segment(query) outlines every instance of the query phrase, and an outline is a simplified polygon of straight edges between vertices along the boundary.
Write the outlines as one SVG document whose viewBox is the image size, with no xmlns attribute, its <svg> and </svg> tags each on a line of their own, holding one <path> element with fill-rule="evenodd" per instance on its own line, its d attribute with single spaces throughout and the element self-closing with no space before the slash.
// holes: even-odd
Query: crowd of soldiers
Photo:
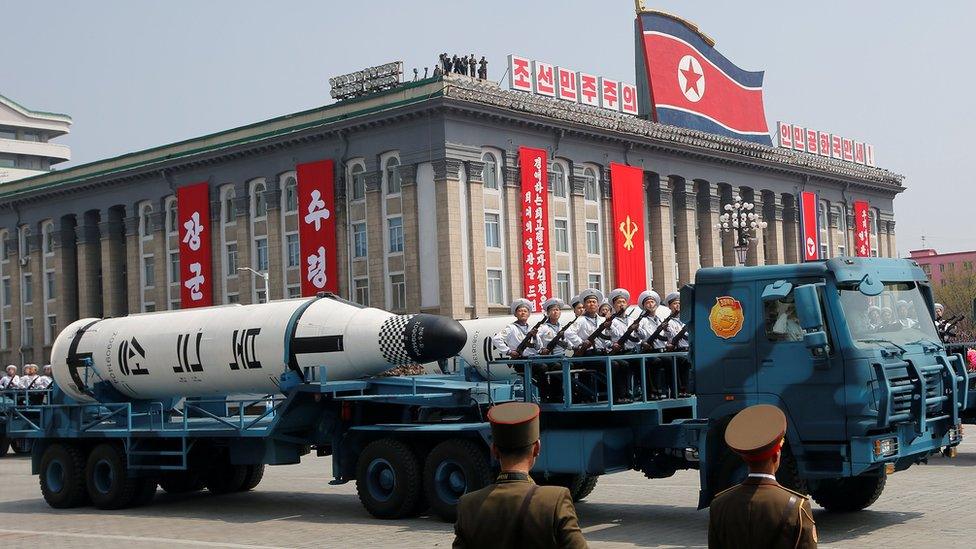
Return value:
<svg viewBox="0 0 976 549">
<path fill-rule="evenodd" d="M 641 359 L 628 359 L 626 355 L 686 351 L 688 347 L 687 329 L 678 317 L 680 310 L 680 293 L 669 293 L 662 302 L 659 294 L 652 290 L 643 291 L 638 298 L 636 315 L 629 306 L 631 297 L 628 289 L 618 288 L 611 291 L 606 298 L 597 289 L 587 289 L 571 300 L 570 305 L 575 316 L 570 322 L 563 324 L 559 321 L 566 303 L 556 297 L 543 302 L 544 317 L 532 327 L 527 323 L 533 304 L 525 298 L 516 299 L 510 306 L 515 320 L 492 338 L 494 348 L 506 359 L 529 359 L 540 356 L 599 356 L 612 355 L 620 357 L 611 361 L 614 399 L 616 403 L 626 403 L 645 396 L 640 394 L 641 386 L 634 380 L 639 376 Z M 647 400 L 658 400 L 669 397 L 665 371 L 672 362 L 665 360 L 645 359 L 643 363 L 648 367 Z M 673 396 L 687 396 L 691 394 L 690 362 L 679 360 L 678 386 Z M 546 382 L 542 380 L 540 391 L 546 391 Z M 561 370 L 561 366 L 553 365 L 549 369 Z"/>
<path fill-rule="evenodd" d="M 36 390 L 47 389 L 53 381 L 50 365 L 45 365 L 41 372 L 37 364 L 25 364 L 21 370 L 14 364 L 6 366 L 3 377 L 0 380 L 0 391 Z"/>
<path fill-rule="evenodd" d="M 439 63 L 434 70 L 434 76 L 452 73 L 473 77 L 476 77 L 481 80 L 486 80 L 488 72 L 488 62 L 483 55 L 479 61 L 475 54 L 465 55 L 460 57 L 456 55 L 450 56 L 446 53 L 439 54 Z"/>
</svg>

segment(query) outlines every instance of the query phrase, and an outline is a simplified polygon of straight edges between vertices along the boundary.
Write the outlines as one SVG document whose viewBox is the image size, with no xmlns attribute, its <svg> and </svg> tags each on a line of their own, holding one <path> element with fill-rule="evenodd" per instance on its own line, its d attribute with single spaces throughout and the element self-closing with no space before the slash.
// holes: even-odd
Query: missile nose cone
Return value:
<svg viewBox="0 0 976 549">
<path fill-rule="evenodd" d="M 430 362 L 448 358 L 457 354 L 463 347 L 467 339 L 467 333 L 464 327 L 457 321 L 447 317 L 429 314 L 412 315 L 406 325 L 403 334 L 403 340 L 406 352 L 411 358 L 418 363 Z"/>
</svg>

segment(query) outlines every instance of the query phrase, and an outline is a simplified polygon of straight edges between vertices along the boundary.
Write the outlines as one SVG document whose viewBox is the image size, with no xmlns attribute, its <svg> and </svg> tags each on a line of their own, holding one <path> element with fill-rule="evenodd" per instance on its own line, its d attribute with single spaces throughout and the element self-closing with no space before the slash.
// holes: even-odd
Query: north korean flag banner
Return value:
<svg viewBox="0 0 976 549">
<path fill-rule="evenodd" d="M 550 298 L 550 273 L 548 233 L 547 155 L 545 150 L 524 147 L 519 148 L 519 163 L 521 174 L 521 213 L 522 233 L 521 246 L 522 252 L 524 297 L 533 303 L 533 311 L 541 310 L 543 302 Z"/>
<path fill-rule="evenodd" d="M 180 287 L 181 305 L 183 309 L 213 305 L 212 278 L 211 225 L 209 187 L 208 181 L 179 187 L 176 191 L 179 245 Z"/>
<path fill-rule="evenodd" d="M 654 121 L 728 136 L 772 146 L 766 121 L 763 102 L 763 72 L 752 72 L 741 69 L 713 48 L 713 42 L 690 23 L 674 16 L 660 12 L 650 11 L 639 14 L 636 22 L 638 74 L 644 73 L 644 78 L 638 78 L 642 98 L 648 105 Z"/>
<path fill-rule="evenodd" d="M 620 164 L 611 163 L 610 168 L 614 238 L 615 248 L 614 261 L 617 281 L 616 286 L 627 289 L 634 301 L 647 285 L 645 255 L 643 169 Z"/>
<path fill-rule="evenodd" d="M 870 228 L 869 205 L 868 201 L 854 201 L 854 208 L 855 232 L 855 255 L 858 257 L 870 257 Z"/>
<path fill-rule="evenodd" d="M 336 252 L 336 233 L 334 207 L 334 169 L 332 159 L 297 165 L 296 169 L 298 182 L 299 244 L 301 259 L 301 296 L 312 296 L 321 291 L 338 292 L 338 282 Z"/>
<path fill-rule="evenodd" d="M 804 261 L 812 261 L 820 259 L 819 254 L 820 245 L 819 238 L 818 213 L 818 194 L 811 192 L 802 192 L 800 201 L 801 217 L 801 234 L 803 249 L 803 255 Z"/>
</svg>

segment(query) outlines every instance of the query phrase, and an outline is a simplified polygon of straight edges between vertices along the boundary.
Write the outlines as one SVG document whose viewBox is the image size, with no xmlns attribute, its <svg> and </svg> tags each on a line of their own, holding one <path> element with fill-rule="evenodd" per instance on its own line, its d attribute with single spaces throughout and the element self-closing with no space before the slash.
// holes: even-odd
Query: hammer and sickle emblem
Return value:
<svg viewBox="0 0 976 549">
<path fill-rule="evenodd" d="M 637 232 L 639 227 L 635 222 L 631 220 L 630 216 L 628 215 L 625 220 L 620 223 L 619 229 L 625 238 L 625 241 L 623 247 L 628 250 L 632 250 L 634 247 L 633 238 Z"/>
</svg>

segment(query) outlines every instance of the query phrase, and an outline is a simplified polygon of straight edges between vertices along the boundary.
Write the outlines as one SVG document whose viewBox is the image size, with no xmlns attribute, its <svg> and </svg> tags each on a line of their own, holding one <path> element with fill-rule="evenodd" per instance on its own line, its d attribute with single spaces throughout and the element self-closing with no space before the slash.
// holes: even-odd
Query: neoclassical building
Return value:
<svg viewBox="0 0 976 549">
<path fill-rule="evenodd" d="M 644 169 L 648 285 L 664 293 L 692 280 L 698 267 L 735 264 L 732 242 L 714 229 L 723 205 L 737 195 L 754 202 L 769 225 L 749 253 L 749 264 L 796 262 L 800 256 L 797 195 L 813 189 L 820 194 L 822 257 L 848 254 L 853 248 L 853 201 L 866 199 L 871 205 L 872 255 L 896 255 L 893 199 L 904 190 L 901 176 L 884 170 L 660 124 L 630 116 L 500 88 L 495 84 L 457 75 L 410 82 L 380 93 L 0 185 L 0 325 L 0 356 L 6 362 L 46 361 L 59 328 L 78 318 L 115 316 L 180 307 L 175 188 L 191 183 L 209 181 L 212 219 L 213 295 L 217 303 L 252 303 L 265 300 L 263 281 L 242 267 L 268 274 L 271 300 L 299 295 L 300 267 L 295 165 L 325 159 L 334 159 L 339 293 L 352 301 L 401 312 L 432 312 L 463 318 L 507 313 L 506 304 L 521 292 L 518 147 L 527 145 L 548 151 L 549 229 L 553 290 L 565 299 L 586 287 L 611 288 L 615 283 L 609 166 L 612 161 Z"/>
</svg>

